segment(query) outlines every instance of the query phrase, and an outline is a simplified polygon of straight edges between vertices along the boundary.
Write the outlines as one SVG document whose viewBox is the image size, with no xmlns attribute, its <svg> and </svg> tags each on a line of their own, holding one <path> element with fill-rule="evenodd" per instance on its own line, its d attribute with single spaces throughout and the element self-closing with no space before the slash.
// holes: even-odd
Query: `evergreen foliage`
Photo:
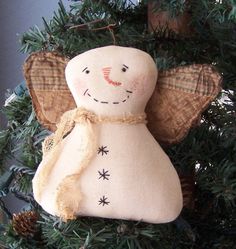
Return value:
<svg viewBox="0 0 236 249">
<path fill-rule="evenodd" d="M 194 207 L 184 209 L 180 217 L 175 221 L 169 224 L 156 225 L 139 222 L 106 219 L 86 217 L 65 223 L 41 210 L 32 197 L 31 180 L 41 159 L 41 141 L 50 133 L 40 126 L 35 116 L 27 90 L 18 93 L 17 98 L 8 105 L 2 109 L 8 120 L 8 125 L 6 129 L 0 131 L 0 171 L 2 175 L 0 179 L 0 206 L 8 218 L 8 224 L 0 226 L 0 245 L 4 248 L 15 248 L 19 249 L 36 248 L 53 248 L 129 249 L 222 249 L 235 248 L 236 238 L 236 126 L 235 118 L 236 100 L 235 90 L 236 74 L 236 2 L 232 0 L 207 0 L 173 1 L 161 0 L 155 1 L 159 7 L 155 11 L 167 10 L 173 19 L 187 9 L 192 17 L 190 24 L 194 33 L 187 37 L 173 33 L 165 27 L 148 32 L 147 27 L 147 5 L 146 0 L 136 6 L 132 2 L 123 0 L 115 1 L 110 0 L 100 1 L 85 0 L 83 1 L 72 1 L 70 9 L 66 10 L 60 1 L 58 10 L 50 21 L 43 19 L 44 27 L 41 31 L 36 25 L 23 35 L 21 52 L 28 53 L 42 50 L 57 51 L 69 57 L 74 56 L 89 49 L 114 43 L 114 36 L 116 45 L 137 47 L 150 53 L 155 60 L 159 69 L 163 69 L 195 63 L 206 63 L 213 64 L 222 75 L 223 79 L 222 85 L 223 89 L 219 96 L 204 113 L 201 123 L 197 128 L 191 130 L 187 137 L 181 143 L 168 147 L 164 147 L 180 175 L 193 175 L 195 185 L 193 193 Z M 21 237 L 14 232 L 11 221 L 12 215 L 4 203 L 4 197 L 12 192 L 16 197 L 25 201 L 27 209 L 37 210 L 40 214 L 39 227 L 39 234 L 32 238 Z M 9 167 L 10 160 L 14 160 L 14 165 Z"/>
</svg>

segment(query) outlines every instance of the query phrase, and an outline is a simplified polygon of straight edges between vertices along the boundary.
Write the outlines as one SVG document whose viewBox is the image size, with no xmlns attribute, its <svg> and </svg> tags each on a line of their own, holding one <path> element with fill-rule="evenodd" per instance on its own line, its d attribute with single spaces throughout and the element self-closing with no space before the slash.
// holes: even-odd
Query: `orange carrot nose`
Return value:
<svg viewBox="0 0 236 249">
<path fill-rule="evenodd" d="M 111 67 L 106 67 L 102 69 L 104 77 L 105 80 L 110 84 L 114 86 L 120 86 L 122 83 L 115 81 L 111 80 L 109 77 L 111 69 Z"/>
</svg>

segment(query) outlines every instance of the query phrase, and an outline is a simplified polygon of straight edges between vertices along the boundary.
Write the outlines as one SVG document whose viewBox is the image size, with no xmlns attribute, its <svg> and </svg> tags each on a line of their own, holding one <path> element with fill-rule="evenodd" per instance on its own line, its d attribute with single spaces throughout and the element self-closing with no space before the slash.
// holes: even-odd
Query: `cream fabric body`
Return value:
<svg viewBox="0 0 236 249">
<path fill-rule="evenodd" d="M 95 125 L 99 135 L 99 146 L 106 146 L 107 154 L 100 153 L 96 155 L 91 164 L 81 175 L 81 180 L 78 184 L 78 188 L 80 187 L 83 197 L 78 215 L 89 216 L 95 216 L 111 218 L 124 219 L 141 220 L 153 223 L 159 223 L 171 221 L 176 218 L 180 212 L 182 207 L 181 189 L 178 177 L 169 159 L 143 124 L 133 125 L 105 124 L 101 125 Z M 75 173 L 78 169 L 83 151 L 83 144 L 79 139 L 83 130 L 82 125 L 77 125 L 69 136 L 65 140 L 63 151 L 48 180 L 48 184 L 42 196 L 41 205 L 48 212 L 54 215 L 57 215 L 56 193 L 56 189 L 65 176 Z M 99 201 L 104 195 L 107 199 L 108 205 L 99 205 Z M 99 170 L 102 174 L 103 170 L 109 174 L 108 179 L 100 178 Z M 71 196 L 70 198 L 76 200 L 76 192 L 64 193 Z"/>
<path fill-rule="evenodd" d="M 124 124 L 104 123 L 93 125 L 97 135 L 98 150 L 89 164 L 83 171 L 78 180 L 68 193 L 64 193 L 64 198 L 75 207 L 79 206 L 78 215 L 123 219 L 141 220 L 153 223 L 169 222 L 178 216 L 182 207 L 182 196 L 180 183 L 176 172 L 169 159 L 147 129 L 145 124 Z M 144 112 L 146 104 L 153 92 L 157 79 L 157 68 L 151 57 L 146 53 L 137 49 L 114 46 L 109 46 L 88 51 L 72 59 L 68 64 L 66 70 L 66 76 L 67 82 L 77 105 L 93 112 L 97 115 L 110 116 L 122 116 L 131 114 L 136 115 Z M 43 191 L 41 198 L 38 202 L 49 213 L 60 216 L 56 200 L 56 195 L 59 185 L 66 176 L 80 172 L 80 163 L 83 159 L 86 142 L 84 137 L 85 127 L 78 123 L 70 134 L 63 140 L 61 153 L 53 168 L 47 180 L 47 185 Z M 42 169 L 48 161 L 46 156 L 39 166 L 34 181 L 35 183 Z M 77 206 L 77 188 L 82 194 L 82 201 Z M 35 192 L 38 186 L 33 186 Z M 102 153 L 101 146 L 105 147 Z"/>
</svg>

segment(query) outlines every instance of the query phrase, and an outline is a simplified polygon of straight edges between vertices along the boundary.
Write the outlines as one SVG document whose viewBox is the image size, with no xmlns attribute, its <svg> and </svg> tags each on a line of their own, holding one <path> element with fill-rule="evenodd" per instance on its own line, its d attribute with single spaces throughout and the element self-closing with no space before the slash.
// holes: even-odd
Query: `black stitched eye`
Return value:
<svg viewBox="0 0 236 249">
<path fill-rule="evenodd" d="M 127 70 L 124 66 L 122 69 L 123 72 L 126 72 Z"/>
<path fill-rule="evenodd" d="M 81 71 L 84 72 L 87 74 L 91 73 L 90 72 L 90 69 L 89 71 L 88 67 L 86 67 Z"/>
</svg>

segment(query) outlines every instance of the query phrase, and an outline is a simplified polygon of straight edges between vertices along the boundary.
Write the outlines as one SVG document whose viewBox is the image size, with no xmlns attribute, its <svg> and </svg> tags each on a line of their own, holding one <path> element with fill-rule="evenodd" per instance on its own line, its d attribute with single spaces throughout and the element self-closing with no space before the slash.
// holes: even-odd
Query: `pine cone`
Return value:
<svg viewBox="0 0 236 249">
<path fill-rule="evenodd" d="M 39 216 L 38 216 L 37 212 L 33 211 L 25 211 L 27 212 L 22 212 L 18 214 L 13 214 L 13 218 L 12 222 L 13 230 L 19 235 L 25 237 L 31 237 L 33 238 L 38 232 L 38 228 L 37 221 Z"/>
</svg>

